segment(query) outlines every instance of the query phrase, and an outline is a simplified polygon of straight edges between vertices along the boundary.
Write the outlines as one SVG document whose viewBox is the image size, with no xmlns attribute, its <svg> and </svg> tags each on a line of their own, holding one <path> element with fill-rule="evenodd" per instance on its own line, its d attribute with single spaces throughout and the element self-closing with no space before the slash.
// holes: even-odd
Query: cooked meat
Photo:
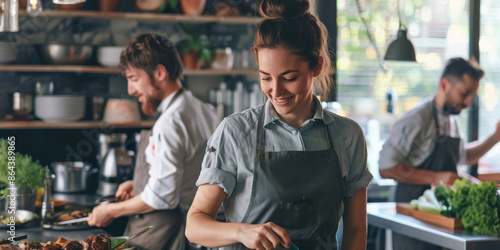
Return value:
<svg viewBox="0 0 500 250">
<path fill-rule="evenodd" d="M 70 214 L 73 218 L 77 219 L 75 218 L 80 218 L 88 216 L 88 213 L 86 212 L 78 211 L 74 211 Z"/>
<path fill-rule="evenodd" d="M 49 241 L 42 249 L 43 250 L 61 250 L 63 249 L 62 246 L 56 243 L 53 243 Z"/>
<path fill-rule="evenodd" d="M 20 250 L 21 248 L 10 243 L 8 244 L 4 244 L 0 245 L 0 250 Z"/>
<path fill-rule="evenodd" d="M 40 242 L 36 241 L 23 241 L 18 244 L 18 245 L 21 249 L 30 250 L 42 249 L 43 247 Z"/>
<path fill-rule="evenodd" d="M 74 217 L 69 214 L 65 213 L 63 214 L 62 214 L 58 217 L 56 221 L 59 222 L 70 220 L 74 219 Z"/>
<path fill-rule="evenodd" d="M 104 234 L 99 234 L 91 238 L 93 239 L 92 240 L 91 247 L 90 249 L 95 250 L 107 250 L 111 249 L 111 241 L 108 235 Z"/>
<path fill-rule="evenodd" d="M 82 250 L 84 249 L 82 245 L 83 244 L 81 244 L 77 241 L 68 241 L 63 247 L 62 249 L 65 250 Z"/>
<path fill-rule="evenodd" d="M 91 238 L 87 238 L 80 241 L 80 242 L 82 245 L 84 250 L 91 250 L 92 238 L 94 237 L 89 237 Z"/>
</svg>

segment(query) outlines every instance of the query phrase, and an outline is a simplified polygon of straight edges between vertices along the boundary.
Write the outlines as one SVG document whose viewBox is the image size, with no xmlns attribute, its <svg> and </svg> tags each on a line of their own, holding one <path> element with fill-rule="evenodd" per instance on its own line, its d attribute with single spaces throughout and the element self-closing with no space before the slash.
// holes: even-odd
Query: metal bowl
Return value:
<svg viewBox="0 0 500 250">
<path fill-rule="evenodd" d="M 15 223 L 15 228 L 21 227 L 25 225 L 33 220 L 35 216 L 33 212 L 32 211 L 22 210 L 15 210 L 15 214 L 11 214 L 7 211 L 1 211 L 0 214 L 1 215 L 6 218 L 14 216 L 17 220 L 22 221 L 19 223 L 20 222 Z M 10 225 L 8 225 L 0 223 L 0 229 L 3 229 L 10 228 Z"/>
<path fill-rule="evenodd" d="M 42 44 L 37 46 L 37 49 L 41 57 L 46 63 L 53 64 L 83 64 L 87 63 L 91 56 L 93 51 L 93 46 L 88 45 L 72 44 L 64 44 L 50 43 L 48 44 Z"/>
</svg>

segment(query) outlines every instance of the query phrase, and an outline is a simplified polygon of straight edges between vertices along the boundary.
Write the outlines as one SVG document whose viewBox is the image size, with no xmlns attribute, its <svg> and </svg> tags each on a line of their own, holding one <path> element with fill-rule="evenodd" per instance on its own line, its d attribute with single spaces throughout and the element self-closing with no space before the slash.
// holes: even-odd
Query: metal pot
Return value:
<svg viewBox="0 0 500 250">
<path fill-rule="evenodd" d="M 37 45 L 37 48 L 41 57 L 46 63 L 55 64 L 83 64 L 87 63 L 91 56 L 93 51 L 93 46 L 88 45 L 74 44 L 66 44 L 50 43 L 48 44 L 43 44 Z"/>
<path fill-rule="evenodd" d="M 58 192 L 69 193 L 82 192 L 86 191 L 87 187 L 87 179 L 91 173 L 97 173 L 98 169 L 92 167 L 90 163 L 78 161 L 76 162 L 55 162 L 50 165 L 52 170 L 55 174 L 55 178 L 53 184 L 53 191 Z"/>
<path fill-rule="evenodd" d="M 15 208 L 18 210 L 25 210 L 35 212 L 36 196 L 36 191 L 24 188 L 15 189 L 15 187 L 11 187 L 14 191 L 14 196 L 8 196 L 6 195 L 0 196 L 0 211 L 7 211 L 12 210 L 11 201 L 15 200 Z M 10 189 L 9 191 L 9 195 L 11 194 Z"/>
<path fill-rule="evenodd" d="M 33 108 L 32 101 L 32 95 L 29 93 L 25 93 L 15 92 L 10 95 L 12 113 L 14 114 L 21 115 L 26 115 L 31 113 Z"/>
</svg>

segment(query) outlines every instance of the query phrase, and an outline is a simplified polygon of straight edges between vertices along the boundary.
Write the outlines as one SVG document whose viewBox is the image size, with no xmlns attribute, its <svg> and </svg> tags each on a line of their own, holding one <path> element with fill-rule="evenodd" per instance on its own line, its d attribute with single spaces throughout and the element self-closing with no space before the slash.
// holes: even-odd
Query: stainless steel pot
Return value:
<svg viewBox="0 0 500 250">
<path fill-rule="evenodd" d="M 25 210 L 35 212 L 36 192 L 32 190 L 24 188 L 14 189 L 16 190 L 14 196 L 8 196 L 6 195 L 0 196 L 0 211 L 5 211 L 12 210 L 11 206 L 13 201 L 17 210 Z M 14 188 L 16 187 L 11 187 Z"/>
<path fill-rule="evenodd" d="M 98 171 L 99 170 L 95 168 L 93 169 L 90 163 L 77 161 L 78 162 L 55 162 L 50 165 L 52 170 L 55 174 L 55 178 L 53 184 L 53 191 L 58 192 L 69 193 L 82 192 L 86 191 L 87 187 L 87 179 L 89 175 Z"/>
</svg>

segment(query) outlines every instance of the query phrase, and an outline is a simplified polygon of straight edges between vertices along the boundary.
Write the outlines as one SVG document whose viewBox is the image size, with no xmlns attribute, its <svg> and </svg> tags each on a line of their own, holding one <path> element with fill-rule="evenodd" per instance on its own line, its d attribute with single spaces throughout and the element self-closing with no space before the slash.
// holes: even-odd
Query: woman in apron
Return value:
<svg viewBox="0 0 500 250">
<path fill-rule="evenodd" d="M 263 0 L 259 7 L 264 19 L 258 26 L 253 51 L 259 64 L 261 90 L 268 98 L 266 104 L 226 117 L 209 140 L 198 183 L 199 188 L 188 214 L 186 235 L 190 241 L 209 247 L 222 247 L 226 249 L 277 249 L 295 246 L 301 249 L 337 249 L 336 234 L 340 217 L 344 221 L 342 249 L 364 249 L 366 245 L 366 187 L 372 177 L 366 167 L 366 148 L 362 130 L 355 122 L 322 109 L 320 101 L 313 95 L 313 86 L 324 94 L 328 94 L 332 71 L 330 60 L 328 56 L 325 27 L 316 17 L 309 13 L 309 2 L 304 0 L 277 0 L 269 1 Z M 226 217 L 226 222 L 216 222 L 217 211 L 222 203 Z"/>
</svg>

